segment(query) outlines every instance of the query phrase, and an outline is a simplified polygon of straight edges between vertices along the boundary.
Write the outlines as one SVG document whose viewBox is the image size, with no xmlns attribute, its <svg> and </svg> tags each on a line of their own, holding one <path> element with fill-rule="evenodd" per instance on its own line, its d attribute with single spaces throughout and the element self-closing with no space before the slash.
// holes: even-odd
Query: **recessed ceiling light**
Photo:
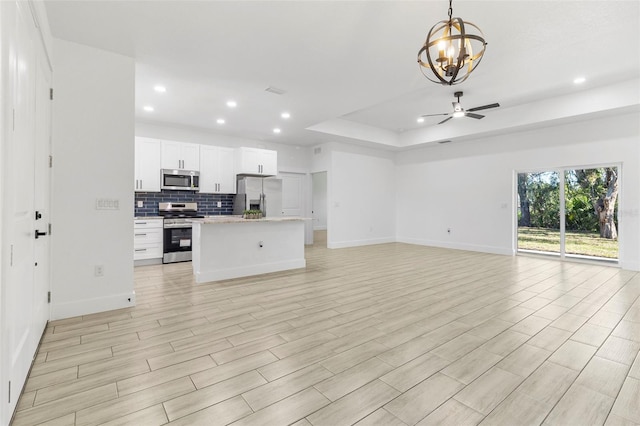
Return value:
<svg viewBox="0 0 640 426">
<path fill-rule="evenodd" d="M 585 77 L 578 77 L 573 80 L 574 85 L 575 84 L 581 84 L 587 81 Z"/>
<path fill-rule="evenodd" d="M 143 107 L 144 111 L 151 112 L 155 111 L 153 110 L 155 109 L 151 106 L 145 106 Z"/>
<path fill-rule="evenodd" d="M 216 120 L 217 124 L 225 124 L 225 120 L 223 118 L 219 118 Z"/>
<path fill-rule="evenodd" d="M 235 108 L 237 105 L 236 101 L 232 100 L 230 100 L 226 102 L 227 106 L 231 108 Z"/>
<path fill-rule="evenodd" d="M 163 93 L 166 92 L 166 87 L 161 85 L 156 85 L 155 87 L 154 85 L 154 90 L 157 92 Z"/>
<path fill-rule="evenodd" d="M 416 119 L 417 123 L 423 123 L 425 121 L 424 118 L 425 117 L 420 117 Z"/>
<path fill-rule="evenodd" d="M 283 119 L 287 119 L 290 118 L 290 113 L 288 112 L 284 112 L 280 114 Z"/>
<path fill-rule="evenodd" d="M 274 128 L 273 130 L 273 134 L 274 133 L 278 134 L 281 133 L 281 129 L 279 128 Z"/>
</svg>

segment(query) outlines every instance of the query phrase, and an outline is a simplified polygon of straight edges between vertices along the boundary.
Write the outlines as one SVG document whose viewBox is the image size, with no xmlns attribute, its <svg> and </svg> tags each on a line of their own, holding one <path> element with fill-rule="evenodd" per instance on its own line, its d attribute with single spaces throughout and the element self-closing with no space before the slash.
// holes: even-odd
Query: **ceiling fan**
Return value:
<svg viewBox="0 0 640 426">
<path fill-rule="evenodd" d="M 468 117 L 476 119 L 480 119 L 484 117 L 484 115 L 476 114 L 473 112 L 487 109 L 499 107 L 499 103 L 494 103 L 477 107 L 471 108 L 466 110 L 462 107 L 460 103 L 460 99 L 463 95 L 463 91 L 459 91 L 454 93 L 454 97 L 457 97 L 457 102 L 452 102 L 453 108 L 454 108 L 453 112 L 447 113 L 422 115 L 421 117 L 440 116 L 450 116 L 437 124 L 442 124 L 448 121 L 453 118 L 464 117 Z"/>
</svg>

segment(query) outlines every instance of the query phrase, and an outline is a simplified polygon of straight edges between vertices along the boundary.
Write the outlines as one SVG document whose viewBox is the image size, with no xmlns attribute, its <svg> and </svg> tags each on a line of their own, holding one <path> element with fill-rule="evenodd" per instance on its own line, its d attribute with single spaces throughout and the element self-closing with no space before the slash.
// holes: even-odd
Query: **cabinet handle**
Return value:
<svg viewBox="0 0 640 426">
<path fill-rule="evenodd" d="M 135 236 L 145 236 L 148 234 L 144 233 L 136 233 Z"/>
<path fill-rule="evenodd" d="M 136 225 L 145 225 L 148 223 L 146 222 L 135 222 Z"/>
<path fill-rule="evenodd" d="M 145 248 L 143 249 L 135 249 L 136 252 L 146 251 L 148 249 Z"/>
<path fill-rule="evenodd" d="M 143 182 L 141 178 L 140 180 L 140 189 L 144 188 L 143 187 L 143 183 L 141 182 Z"/>
</svg>

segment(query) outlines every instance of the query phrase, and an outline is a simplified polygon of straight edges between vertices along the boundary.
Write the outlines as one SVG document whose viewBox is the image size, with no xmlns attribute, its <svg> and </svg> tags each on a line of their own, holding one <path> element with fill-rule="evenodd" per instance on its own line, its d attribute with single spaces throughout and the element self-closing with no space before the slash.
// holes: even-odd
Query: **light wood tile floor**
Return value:
<svg viewBox="0 0 640 426">
<path fill-rule="evenodd" d="M 199 285 L 194 283 L 189 263 L 140 267 L 135 270 L 137 307 L 49 323 L 14 419 L 14 425 L 166 425 L 402 425 L 483 424 L 623 425 L 640 424 L 640 274 L 610 267 L 525 257 L 511 257 L 399 244 L 328 250 L 322 238 L 306 251 L 307 269 Z"/>
</svg>

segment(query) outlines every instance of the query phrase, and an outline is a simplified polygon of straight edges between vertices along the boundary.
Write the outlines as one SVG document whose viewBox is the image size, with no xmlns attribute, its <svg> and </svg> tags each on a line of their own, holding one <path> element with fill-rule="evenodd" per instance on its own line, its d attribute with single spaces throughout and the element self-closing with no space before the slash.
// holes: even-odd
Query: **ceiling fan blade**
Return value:
<svg viewBox="0 0 640 426">
<path fill-rule="evenodd" d="M 473 108 L 465 110 L 470 112 L 482 110 L 499 107 L 500 106 L 499 103 L 492 103 L 494 104 L 490 104 Z"/>
<path fill-rule="evenodd" d="M 484 118 L 484 115 L 476 114 L 467 112 L 466 114 L 465 112 L 465 116 L 468 117 L 476 119 L 479 119 Z"/>
<path fill-rule="evenodd" d="M 431 114 L 421 115 L 421 117 L 425 117 L 438 116 L 445 116 L 450 114 L 448 113 L 441 113 L 439 114 Z"/>
<path fill-rule="evenodd" d="M 442 124 L 452 119 L 454 117 L 449 117 L 444 120 L 436 124 L 439 124 L 437 125 Z"/>
</svg>

